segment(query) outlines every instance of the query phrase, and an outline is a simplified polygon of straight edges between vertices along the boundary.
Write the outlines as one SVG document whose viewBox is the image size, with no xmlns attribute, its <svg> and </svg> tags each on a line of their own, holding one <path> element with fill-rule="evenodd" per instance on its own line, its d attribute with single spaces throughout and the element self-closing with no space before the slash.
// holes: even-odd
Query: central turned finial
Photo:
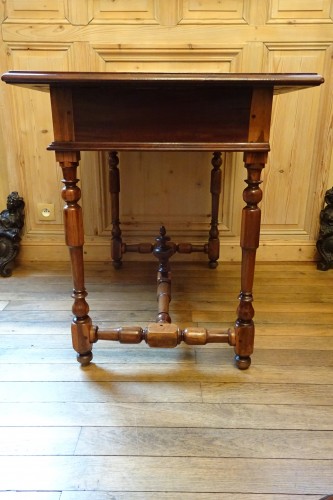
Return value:
<svg viewBox="0 0 333 500">
<path fill-rule="evenodd" d="M 167 275 L 170 269 L 169 260 L 176 251 L 177 247 L 175 243 L 170 242 L 170 237 L 166 235 L 166 230 L 164 226 L 160 226 L 159 236 L 155 237 L 156 244 L 154 245 L 153 252 L 154 256 L 159 260 L 159 266 L 158 271 L 163 275 Z"/>
<path fill-rule="evenodd" d="M 159 323 L 171 323 L 171 318 L 169 314 L 169 304 L 171 300 L 171 280 L 169 259 L 176 252 L 177 248 L 176 244 L 172 243 L 166 234 L 166 230 L 164 226 L 160 226 L 159 236 L 155 238 L 156 244 L 154 245 L 153 252 L 154 256 L 159 260 L 159 264 L 157 276 L 157 288 L 158 314 L 155 320 Z"/>
</svg>

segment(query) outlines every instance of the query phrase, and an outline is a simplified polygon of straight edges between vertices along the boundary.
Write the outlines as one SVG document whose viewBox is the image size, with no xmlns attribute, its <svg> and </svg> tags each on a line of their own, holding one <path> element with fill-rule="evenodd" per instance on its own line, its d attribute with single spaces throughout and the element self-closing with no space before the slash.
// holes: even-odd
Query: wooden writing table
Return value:
<svg viewBox="0 0 333 500">
<path fill-rule="evenodd" d="M 225 342 L 234 346 L 236 363 L 241 370 L 250 367 L 254 341 L 254 332 L 252 296 L 256 250 L 259 244 L 260 226 L 260 211 L 258 204 L 262 198 L 260 175 L 267 160 L 273 95 L 320 85 L 325 80 L 318 74 L 170 74 L 14 72 L 3 74 L 2 80 L 8 83 L 50 92 L 55 140 L 47 149 L 54 150 L 63 172 L 65 186 L 62 193 L 64 204 L 65 235 L 71 258 L 74 289 L 72 333 L 73 346 L 82 365 L 88 364 L 92 358 L 92 345 L 99 339 L 117 340 L 123 343 L 138 343 L 144 340 L 152 347 L 176 347 L 182 340 L 190 345 L 201 345 L 211 342 Z M 209 151 L 213 153 L 211 178 L 212 212 L 208 243 L 204 245 L 177 244 L 171 243 L 163 226 L 155 244 L 126 245 L 122 240 L 119 217 L 119 196 L 120 188 L 117 152 L 130 150 L 185 151 Z M 84 278 L 83 246 L 84 242 L 82 213 L 79 205 L 80 193 L 76 172 L 82 150 L 109 150 L 110 188 L 112 203 L 112 258 L 115 266 L 120 268 L 122 256 L 126 251 L 152 252 L 159 261 L 158 276 L 158 313 L 156 323 L 149 324 L 146 328 L 128 327 L 104 330 L 93 325 L 89 315 Z M 235 328 L 224 332 L 218 329 L 192 328 L 182 330 L 172 323 L 169 314 L 171 291 L 169 259 L 175 252 L 188 253 L 199 251 L 207 253 L 211 268 L 216 267 L 219 256 L 218 209 L 221 187 L 221 151 L 226 152 L 244 152 L 244 162 L 248 173 L 243 198 L 246 204 L 243 210 L 240 243 L 242 249 L 241 286 Z"/>
</svg>

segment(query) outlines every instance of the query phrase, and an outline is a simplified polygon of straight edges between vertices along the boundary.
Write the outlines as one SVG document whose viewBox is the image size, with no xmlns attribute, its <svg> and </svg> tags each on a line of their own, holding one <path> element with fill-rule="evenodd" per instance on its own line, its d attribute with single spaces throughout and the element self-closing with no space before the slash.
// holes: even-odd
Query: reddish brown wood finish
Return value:
<svg viewBox="0 0 333 500">
<path fill-rule="evenodd" d="M 244 160 L 248 174 L 246 182 L 248 186 L 243 193 L 243 198 L 246 203 L 242 213 L 242 220 L 240 244 L 242 249 L 241 284 L 241 290 L 239 298 L 240 302 L 237 311 L 238 317 L 235 324 L 236 338 L 236 344 L 235 349 L 237 366 L 241 369 L 245 369 L 249 367 L 251 362 L 250 356 L 253 351 L 254 339 L 254 326 L 253 319 L 254 315 L 252 290 L 253 286 L 256 253 L 259 243 L 261 211 L 258 205 L 262 198 L 262 192 L 259 186 L 261 182 L 260 178 L 261 172 L 265 165 L 267 155 L 262 153 L 245 153 Z"/>
<path fill-rule="evenodd" d="M 11 71 L 2 76 L 2 81 L 44 91 L 50 90 L 53 102 L 57 102 L 59 106 L 53 106 L 54 122 L 66 127 L 65 112 L 75 126 L 71 136 L 55 134 L 55 140 L 48 148 L 57 151 L 108 150 L 153 150 L 269 151 L 268 138 L 258 134 L 255 140 L 249 139 L 249 129 L 255 130 L 262 119 L 261 113 L 270 112 L 270 106 L 266 107 L 265 96 L 320 85 L 325 80 L 318 74 L 208 74 L 90 73 L 24 72 Z M 257 114 L 252 112 L 255 102 Z"/>
<path fill-rule="evenodd" d="M 116 340 L 126 343 L 137 343 L 144 340 L 152 347 L 175 347 L 182 340 L 191 345 L 213 342 L 227 342 L 235 348 L 237 366 L 243 370 L 250 366 L 254 343 L 254 314 L 252 293 L 256 252 L 259 244 L 260 226 L 260 211 L 258 204 L 262 198 L 260 174 L 267 160 L 273 95 L 320 85 L 325 80 L 318 74 L 158 74 L 9 72 L 2 76 L 4 82 L 50 92 L 54 130 L 54 141 L 48 148 L 55 151 L 64 175 L 65 225 L 66 242 L 70 250 L 74 288 L 72 335 L 74 347 L 82 364 L 88 364 L 92 358 L 91 347 L 98 339 Z M 176 244 L 170 242 L 163 227 L 156 244 L 127 245 L 122 242 L 119 217 L 119 176 L 117 151 L 127 150 L 204 150 L 213 152 L 211 180 L 212 216 L 208 243 L 204 245 Z M 111 150 L 109 159 L 110 173 L 110 191 L 112 199 L 112 254 L 116 266 L 120 267 L 122 255 L 125 251 L 153 252 L 159 261 L 158 282 L 158 321 L 144 329 L 133 327 L 102 331 L 91 324 L 84 281 L 83 248 L 84 243 L 82 213 L 79 204 L 80 194 L 76 174 L 80 150 Z M 221 151 L 243 151 L 245 166 L 248 173 L 243 197 L 246 204 L 243 210 L 241 236 L 242 259 L 240 299 L 234 331 L 227 332 L 194 328 L 181 330 L 171 322 L 168 309 L 171 298 L 169 259 L 175 251 L 186 253 L 205 251 L 208 255 L 211 267 L 216 267 L 219 253 L 218 212 L 221 183 Z"/>
<path fill-rule="evenodd" d="M 96 342 L 99 340 L 106 340 L 117 341 L 124 344 L 136 344 L 140 343 L 144 340 L 150 347 L 167 348 L 177 347 L 182 341 L 188 345 L 205 345 L 208 343 L 227 343 L 232 346 L 235 345 L 235 334 L 231 329 L 224 331 L 220 329 L 214 329 L 208 330 L 204 328 L 193 327 L 182 330 L 175 324 L 170 323 L 157 322 L 148 324 L 146 328 L 136 327 L 123 327 L 107 330 L 96 328 L 90 328 L 90 338 L 91 342 Z"/>
<path fill-rule="evenodd" d="M 119 161 L 118 156 L 116 152 L 111 152 L 109 155 L 109 187 L 111 198 L 111 213 L 112 225 L 111 254 L 114 265 L 117 269 L 121 266 L 122 250 L 122 241 L 120 225 L 119 210 L 120 177 L 118 167 Z"/>
<path fill-rule="evenodd" d="M 208 249 L 209 266 L 212 268 L 216 268 L 218 264 L 219 252 L 220 247 L 218 226 L 219 220 L 219 204 L 221 189 L 222 177 L 222 173 L 221 169 L 222 161 L 220 152 L 215 152 L 212 161 L 213 168 L 211 172 L 211 181 L 210 190 L 212 199 L 211 218 L 211 226 L 209 234 Z"/>
<path fill-rule="evenodd" d="M 101 86 L 106 85 L 108 86 L 114 82 L 146 82 L 154 85 L 160 82 L 188 82 L 190 86 L 196 83 L 215 83 L 219 84 L 222 82 L 227 86 L 238 87 L 242 87 L 247 84 L 254 86 L 264 86 L 273 85 L 275 94 L 298 90 L 322 84 L 325 80 L 320 75 L 313 73 L 194 73 L 125 73 L 67 72 L 15 71 L 9 71 L 2 76 L 2 80 L 9 83 L 47 91 L 51 85 L 75 87 L 73 86 Z"/>
<path fill-rule="evenodd" d="M 64 178 L 63 181 L 65 185 L 62 195 L 65 202 L 64 213 L 65 239 L 69 249 L 72 267 L 73 287 L 73 293 L 74 303 L 72 309 L 74 316 L 71 328 L 73 347 L 78 354 L 78 361 L 83 365 L 89 364 L 92 358 L 92 345 L 90 341 L 90 330 L 92 326 L 92 321 L 88 314 L 89 307 L 86 301 L 87 292 L 85 288 L 84 277 L 83 247 L 84 243 L 82 211 L 78 204 L 81 194 L 80 190 L 77 185 L 78 180 L 76 174 L 78 161 L 74 161 L 66 160 L 66 155 L 71 156 L 71 153 L 64 153 L 59 155 L 58 160 L 62 169 Z"/>
</svg>

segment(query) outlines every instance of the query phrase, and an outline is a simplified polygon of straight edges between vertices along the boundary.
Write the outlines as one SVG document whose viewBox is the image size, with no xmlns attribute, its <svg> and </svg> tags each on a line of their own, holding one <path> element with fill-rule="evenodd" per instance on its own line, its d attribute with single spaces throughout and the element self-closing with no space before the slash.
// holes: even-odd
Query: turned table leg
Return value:
<svg viewBox="0 0 333 500">
<path fill-rule="evenodd" d="M 72 337 L 73 347 L 78 354 L 77 359 L 83 365 L 88 365 L 92 358 L 92 344 L 90 341 L 90 333 L 92 326 L 92 321 L 88 314 L 89 307 L 85 299 L 87 295 L 84 282 L 84 273 L 83 252 L 84 238 L 82 210 L 78 203 L 82 194 L 77 184 L 78 180 L 76 176 L 76 173 L 79 162 L 79 153 L 69 153 L 57 153 L 57 159 L 63 171 L 63 179 L 64 187 L 62 193 L 62 197 L 65 201 L 64 212 L 64 217 L 65 237 L 66 243 L 69 248 L 72 268 L 73 286 L 73 295 L 74 303 L 72 309 L 74 316 L 72 323 Z"/>
<path fill-rule="evenodd" d="M 221 152 L 214 152 L 213 157 L 211 162 L 213 167 L 211 171 L 211 181 L 210 185 L 211 199 L 211 226 L 209 234 L 208 249 L 209 267 L 214 269 L 218 266 L 219 250 L 220 245 L 219 238 L 218 222 L 219 218 L 219 203 L 221 190 L 222 174 L 221 167 L 222 163 Z"/>
<path fill-rule="evenodd" d="M 240 302 L 237 311 L 238 316 L 235 325 L 235 334 L 236 338 L 235 353 L 236 366 L 240 369 L 247 369 L 251 363 L 251 355 L 253 351 L 255 329 L 253 320 L 254 314 L 252 289 L 253 287 L 256 251 L 259 245 L 261 211 L 258 205 L 262 198 L 262 192 L 259 186 L 261 182 L 260 178 L 261 172 L 265 165 L 267 155 L 262 153 L 245 153 L 244 158 L 245 165 L 248 174 L 246 182 L 248 185 L 243 193 L 243 198 L 246 203 L 242 213 L 242 222 L 240 243 L 242 250 L 241 281 L 241 290 L 239 298 Z"/>
<path fill-rule="evenodd" d="M 117 152 L 114 151 L 109 153 L 109 186 L 111 201 L 112 232 L 111 247 L 111 254 L 113 265 L 117 270 L 122 266 L 122 241 L 120 225 L 119 205 L 120 183 L 119 167 L 118 169 L 119 160 Z"/>
<path fill-rule="evenodd" d="M 171 318 L 169 314 L 169 304 L 171 300 L 171 277 L 169 260 L 176 251 L 176 245 L 170 242 L 170 238 L 166 235 L 166 231 L 163 225 L 160 229 L 160 233 L 156 240 L 153 250 L 153 254 L 159 261 L 157 277 L 157 290 L 158 310 L 158 314 L 156 318 L 156 323 L 171 323 Z"/>
</svg>

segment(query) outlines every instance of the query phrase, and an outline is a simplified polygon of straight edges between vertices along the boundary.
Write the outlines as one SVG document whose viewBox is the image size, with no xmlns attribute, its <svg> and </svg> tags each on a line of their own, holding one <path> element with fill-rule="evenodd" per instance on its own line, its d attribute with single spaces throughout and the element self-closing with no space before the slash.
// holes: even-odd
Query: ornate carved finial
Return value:
<svg viewBox="0 0 333 500">
<path fill-rule="evenodd" d="M 155 239 L 156 243 L 153 249 L 153 254 L 159 261 L 159 266 L 158 271 L 163 274 L 168 274 L 169 270 L 169 258 L 175 253 L 176 249 L 176 245 L 170 242 L 170 237 L 166 235 L 166 230 L 164 226 L 161 225 L 159 235 Z"/>
<path fill-rule="evenodd" d="M 0 214 L 0 275 L 4 277 L 10 276 L 12 272 L 12 268 L 14 260 L 19 250 L 20 234 L 24 224 L 24 208 L 25 204 L 22 197 L 19 196 L 17 192 L 13 192 L 7 196 L 7 209 L 2 211 Z"/>
<path fill-rule="evenodd" d="M 159 235 L 155 239 L 156 243 L 153 248 L 153 254 L 159 261 L 157 280 L 158 286 L 157 290 L 158 308 L 158 314 L 156 318 L 156 322 L 161 323 L 171 323 L 171 318 L 169 314 L 169 304 L 171 300 L 171 281 L 169 260 L 176 251 L 176 245 L 170 241 L 170 237 L 167 235 L 165 227 L 161 225 Z"/>
</svg>

